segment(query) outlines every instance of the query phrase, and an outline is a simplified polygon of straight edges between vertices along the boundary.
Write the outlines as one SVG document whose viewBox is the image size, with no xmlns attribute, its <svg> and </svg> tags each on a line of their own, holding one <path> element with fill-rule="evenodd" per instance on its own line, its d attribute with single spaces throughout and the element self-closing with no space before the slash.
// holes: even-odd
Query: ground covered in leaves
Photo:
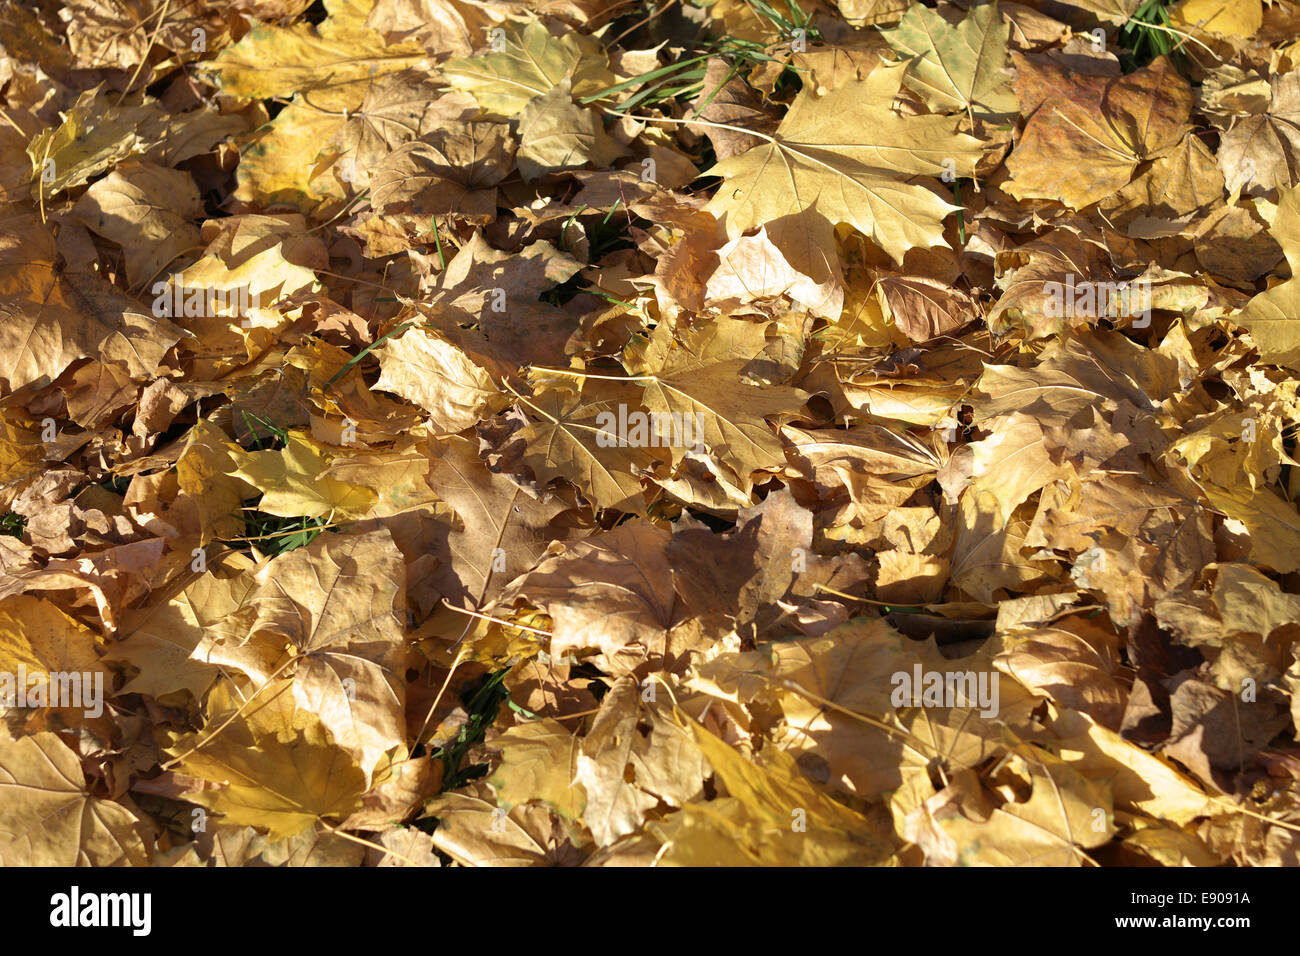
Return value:
<svg viewBox="0 0 1300 956">
<path fill-rule="evenodd" d="M 1300 4 L 1290 0 L 1029 0 L 999 4 L 852 0 L 35 0 L 0 6 L 0 863 L 109 865 L 1270 864 L 1299 862 L 1300 465 L 1295 460 L 1300 353 Z"/>
</svg>

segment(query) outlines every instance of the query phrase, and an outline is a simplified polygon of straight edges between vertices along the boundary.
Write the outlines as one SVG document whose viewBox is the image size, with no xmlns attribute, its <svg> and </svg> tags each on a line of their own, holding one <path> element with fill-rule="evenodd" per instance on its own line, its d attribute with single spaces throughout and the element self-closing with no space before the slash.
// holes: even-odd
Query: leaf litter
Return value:
<svg viewBox="0 0 1300 956">
<path fill-rule="evenodd" d="M 1010 3 L 807 0 L 607 3 L 602 0 L 83 0 L 0 10 L 0 843 L 5 865 L 1295 865 L 1300 846 L 1300 460 L 1300 40 L 1300 5 L 1292 0 Z"/>
</svg>

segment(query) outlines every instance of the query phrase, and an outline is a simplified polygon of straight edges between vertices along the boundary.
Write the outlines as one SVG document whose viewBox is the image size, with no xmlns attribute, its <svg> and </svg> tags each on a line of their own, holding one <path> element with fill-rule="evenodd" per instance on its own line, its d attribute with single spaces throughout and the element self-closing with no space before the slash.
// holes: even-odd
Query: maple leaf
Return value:
<svg viewBox="0 0 1300 956">
<path fill-rule="evenodd" d="M 376 75 L 413 66 L 424 58 L 423 51 L 414 43 L 386 44 L 380 35 L 365 25 L 371 5 L 362 0 L 331 0 L 326 6 L 329 14 L 319 26 L 303 23 L 286 26 L 258 26 L 203 67 L 217 80 L 224 93 L 244 99 L 299 94 L 320 110 L 350 109 L 359 106 L 368 84 Z"/>
<path fill-rule="evenodd" d="M 1143 0 L 1066 0 L 1070 5 L 1094 13 L 1100 18 L 1115 24 L 1123 24 L 1128 22 Z"/>
<path fill-rule="evenodd" d="M 536 568 L 514 581 L 497 599 L 496 605 L 508 608 L 521 598 L 546 611 L 552 622 L 550 653 L 557 658 L 591 656 L 593 650 L 599 652 L 601 662 L 623 674 L 650 657 L 682 615 L 668 569 L 665 549 L 670 539 L 667 532 L 642 522 L 622 524 L 617 528 L 567 545 L 564 552 L 541 561 Z M 586 586 L 574 588 L 574 582 L 586 580 Z"/>
<path fill-rule="evenodd" d="M 506 367 L 566 361 L 564 347 L 575 325 L 573 316 L 544 302 L 543 293 L 573 277 L 583 266 L 576 259 L 544 240 L 532 243 L 518 254 L 492 249 L 480 234 L 476 234 L 458 252 L 438 278 L 434 295 L 437 306 L 428 321 L 450 340 L 467 351 L 495 361 Z M 477 325 L 477 330 L 461 328 L 468 325 Z"/>
<path fill-rule="evenodd" d="M 975 495 L 985 495 L 996 504 L 999 525 L 1003 524 L 1023 501 L 1052 481 L 1073 474 L 1071 467 L 1053 461 L 1044 444 L 1043 427 L 1038 419 L 1017 412 L 985 423 L 991 434 L 986 439 L 963 446 L 961 458 L 955 455 L 948 463 L 947 474 L 940 479 L 948 492 L 954 496 L 968 486 Z M 962 468 L 961 479 L 947 484 L 943 479 Z M 969 465 L 969 477 L 964 469 Z"/>
<path fill-rule="evenodd" d="M 212 629 L 220 629 L 244 602 L 254 584 L 250 576 L 218 577 L 215 573 L 195 580 L 177 594 L 134 615 L 122 624 L 123 640 L 113 646 L 108 659 L 129 663 L 140 672 L 124 686 L 123 693 L 147 693 L 156 699 L 185 689 L 199 701 L 220 672 L 215 666 L 195 657 L 194 652 Z M 232 555 L 224 564 L 233 570 L 247 570 L 247 560 Z M 221 565 L 215 565 L 212 571 L 225 570 Z"/>
<path fill-rule="evenodd" d="M 451 439 L 436 452 L 427 477 L 428 484 L 453 508 L 461 525 L 447 534 L 448 566 L 441 576 L 443 592 L 449 600 L 463 606 L 465 597 L 480 605 L 546 551 L 548 544 L 563 533 L 551 523 L 568 506 L 560 499 L 538 501 L 507 477 L 489 472 L 467 439 Z"/>
<path fill-rule="evenodd" d="M 1254 297 L 1231 321 L 1249 331 L 1264 360 L 1300 370 L 1300 280 L 1292 278 Z M 1300 185 L 1286 191 L 1281 198 L 1271 232 L 1282 246 L 1295 277 L 1300 266 Z"/>
<path fill-rule="evenodd" d="M 679 336 L 661 325 L 644 345 L 636 343 L 627 351 L 628 370 L 645 382 L 642 400 L 649 411 L 676 417 L 676 421 L 693 423 L 692 438 L 736 475 L 741 489 L 748 491 L 752 472 L 776 466 L 781 461 L 781 446 L 766 418 L 796 414 L 809 394 L 787 385 L 751 385 L 743 380 L 742 373 L 767 344 L 763 327 L 739 320 L 718 320 Z M 672 460 L 679 461 L 686 451 L 684 440 L 671 443 Z"/>
<path fill-rule="evenodd" d="M 326 462 L 309 437 L 299 432 L 290 432 L 284 449 L 278 451 L 232 452 L 231 458 L 236 467 L 230 474 L 263 493 L 257 507 L 266 513 L 286 517 L 318 517 L 336 515 L 358 517 L 369 512 L 377 497 L 372 489 L 320 476 Z"/>
<path fill-rule="evenodd" d="M 129 70 L 142 64 L 155 45 L 182 55 L 193 53 L 194 31 L 199 30 L 203 36 L 210 37 L 213 48 L 229 43 L 229 28 L 215 11 L 190 8 L 173 9 L 172 16 L 155 0 L 73 0 L 59 9 L 59 17 L 67 24 L 68 44 L 72 48 L 74 65 L 84 69 L 105 68 Z M 152 30 L 146 25 L 156 18 L 157 22 Z"/>
<path fill-rule="evenodd" d="M 0 859 L 6 866 L 90 866 L 145 865 L 147 858 L 137 827 L 141 824 L 125 806 L 91 794 L 77 753 L 67 747 L 56 734 L 45 731 L 13 740 L 0 740 L 0 847 Z"/>
<path fill-rule="evenodd" d="M 438 819 L 438 827 L 434 832 L 434 846 L 464 866 L 528 866 L 575 865 L 585 857 L 565 835 L 561 822 L 545 806 L 519 806 L 503 815 L 495 804 L 486 785 L 462 791 L 444 794 L 428 804 L 427 811 Z"/>
<path fill-rule="evenodd" d="M 1018 110 L 1009 72 L 1005 67 L 1010 26 L 1000 20 L 996 3 L 975 7 L 959 25 L 953 26 L 928 7 L 911 5 L 897 26 L 881 32 L 896 52 L 912 58 L 904 82 L 923 96 L 931 107 L 939 111 L 970 110 L 972 114 L 994 121 L 1007 118 Z"/>
<path fill-rule="evenodd" d="M 834 226 L 842 222 L 853 226 L 900 262 L 909 248 L 944 245 L 942 220 L 958 208 L 909 178 L 918 175 L 939 176 L 946 168 L 963 177 L 971 175 L 982 151 L 977 139 L 956 131 L 956 121 L 941 116 L 902 116 L 890 109 L 907 67 L 879 67 L 863 80 L 851 80 L 819 99 L 806 87 L 796 99 L 770 141 L 719 163 L 708 172 L 725 180 L 707 208 L 724 223 L 728 238 L 735 239 L 751 229 L 766 225 L 769 236 L 796 270 L 818 281 L 839 272 L 834 256 Z"/>
<path fill-rule="evenodd" d="M 732 240 L 717 250 L 718 268 L 709 277 L 704 289 L 705 302 L 723 309 L 733 301 L 741 302 L 784 295 L 810 312 L 831 319 L 838 319 L 843 305 L 843 290 L 834 282 L 817 283 L 793 269 L 768 237 L 765 225 L 757 234 Z"/>
<path fill-rule="evenodd" d="M 839 430 L 806 430 L 786 425 L 781 433 L 793 443 L 790 455 L 794 466 L 821 489 L 846 491 L 861 515 L 868 519 L 879 519 L 907 500 L 915 490 L 931 480 L 937 473 L 941 463 L 936 455 L 924 446 L 882 425 Z"/>
<path fill-rule="evenodd" d="M 166 320 L 154 321 L 141 310 L 115 318 L 107 309 L 97 309 L 56 265 L 56 246 L 48 231 L 27 213 L 0 221 L 0 262 L 4 267 L 4 278 L 0 280 L 0 378 L 9 392 L 58 377 L 73 361 L 94 355 L 120 356 L 129 373 L 150 375 L 164 352 L 179 339 L 180 330 Z"/>
<path fill-rule="evenodd" d="M 606 65 L 604 53 L 594 39 L 572 31 L 556 37 L 539 20 L 524 24 L 512 24 L 501 28 L 504 49 L 472 57 L 453 57 L 442 64 L 441 70 L 454 88 L 470 93 L 490 116 L 515 117 L 535 98 L 547 95 L 568 79 L 573 97 L 582 98 L 597 93 L 614 84 L 615 78 Z"/>
<path fill-rule="evenodd" d="M 762 639 L 791 630 L 817 634 L 843 622 L 848 612 L 825 597 L 822 590 L 845 593 L 861 587 L 867 576 L 865 565 L 852 556 L 828 559 L 814 552 L 813 514 L 798 505 L 788 490 L 770 493 L 760 505 L 738 511 L 736 531 L 721 537 L 685 521 L 676 529 L 668 552 L 678 593 L 700 614 L 725 614 L 747 641 Z"/>
<path fill-rule="evenodd" d="M 168 166 L 203 153 L 220 140 L 244 130 L 244 121 L 206 109 L 170 116 L 155 99 L 147 98 L 139 105 L 121 105 L 97 89 L 84 92 L 67 112 L 61 124 L 43 129 L 26 147 L 32 166 L 31 195 L 43 203 L 47 197 L 82 184 L 130 156 Z"/>
<path fill-rule="evenodd" d="M 0 667 L 7 676 L 18 673 L 21 666 L 29 676 L 43 675 L 48 682 L 51 675 L 78 674 L 87 685 L 94 675 L 111 690 L 112 677 L 98 659 L 95 634 L 45 600 L 25 595 L 18 595 L 0 601 Z"/>
<path fill-rule="evenodd" d="M 763 764 L 752 763 L 693 721 L 689 726 L 701 751 L 730 795 L 702 804 L 690 804 L 651 828 L 666 845 L 661 861 L 671 865 L 881 865 L 892 854 L 892 841 L 867 819 L 816 790 L 798 771 L 793 758 L 777 750 L 770 751 Z M 803 811 L 806 831 L 791 827 L 798 811 Z"/>
<path fill-rule="evenodd" d="M 424 137 L 395 149 L 378 163 L 369 173 L 375 208 L 382 217 L 404 224 L 409 220 L 424 220 L 431 216 L 454 215 L 478 224 L 486 224 L 495 217 L 497 192 L 494 187 L 509 174 L 515 155 L 515 144 L 509 130 L 503 124 L 475 123 L 446 123 Z"/>
<path fill-rule="evenodd" d="M 1067 763 L 1085 774 L 1108 777 L 1111 781 L 1115 805 L 1177 824 L 1185 824 L 1198 817 L 1215 815 L 1215 802 L 1185 776 L 1168 763 L 1121 738 L 1119 734 L 1100 725 L 1085 715 L 1069 710 L 1062 710 L 1050 722 L 1069 757 Z"/>
<path fill-rule="evenodd" d="M 636 511 L 644 508 L 641 475 L 651 470 L 657 459 L 654 449 L 622 442 L 612 436 L 605 419 L 621 405 L 637 408 L 635 388 L 619 384 L 589 380 L 582 387 L 581 394 L 575 393 L 567 380 L 557 386 L 545 385 L 521 403 L 530 422 L 518 433 L 526 446 L 522 459 L 543 483 L 558 477 L 572 481 L 594 506 Z"/>
<path fill-rule="evenodd" d="M 585 791 L 576 780 L 579 741 L 558 721 L 546 719 L 510 728 L 494 742 L 502 754 L 501 763 L 489 781 L 497 795 L 498 804 L 509 811 L 515 806 L 533 801 L 543 802 L 565 819 L 576 819 L 582 815 L 586 801 Z"/>
<path fill-rule="evenodd" d="M 409 69 L 380 76 L 372 81 L 359 108 L 336 131 L 321 156 L 334 156 L 336 175 L 355 190 L 363 190 L 369 186 L 373 171 L 397 147 L 435 132 L 445 123 L 467 122 L 477 114 L 477 105 L 465 94 L 450 94 L 420 70 Z M 372 16 L 380 9 L 378 4 Z"/>
<path fill-rule="evenodd" d="M 176 462 L 176 474 L 182 505 L 193 509 L 195 522 L 199 528 L 199 546 L 215 538 L 237 536 L 243 528 L 240 512 L 243 499 L 251 493 L 245 484 L 233 476 L 236 464 L 233 454 L 241 451 L 240 447 L 229 440 L 227 435 L 210 422 L 199 422 L 189 433 L 186 443 Z"/>
<path fill-rule="evenodd" d="M 500 393 L 490 374 L 463 351 L 441 337 L 424 329 L 416 328 L 388 341 L 379 352 L 381 375 L 374 387 L 405 397 L 429 411 L 435 427 L 441 435 L 454 434 L 476 423 L 482 418 L 488 402 Z"/>
<path fill-rule="evenodd" d="M 973 767 L 1001 748 L 1002 729 L 980 714 L 978 705 L 900 710 L 892 706 L 896 674 L 949 668 L 933 642 L 913 642 L 881 619 L 855 618 L 820 636 L 767 643 L 754 651 L 719 655 L 701 667 L 689 685 L 724 700 L 761 706 L 778 703 L 788 727 L 779 744 L 812 769 L 811 778 L 870 798 L 905 786 L 923 799 L 932 795 L 926 768 L 934 757 L 956 767 Z M 999 691 L 999 721 L 1027 730 L 1035 698 L 1005 686 Z M 990 669 L 990 649 L 984 647 L 979 654 L 962 662 L 963 667 Z"/>
<path fill-rule="evenodd" d="M 267 561 L 254 573 L 255 588 L 246 599 L 246 631 L 228 634 L 210 633 L 194 656 L 207 662 L 231 666 L 264 683 L 271 679 L 287 654 L 292 660 L 292 698 L 300 708 L 315 715 L 340 750 L 351 754 L 367 779 L 385 753 L 401 744 L 404 701 L 402 621 L 396 610 L 404 599 L 404 564 L 390 534 L 384 529 L 338 538 L 326 534 L 304 547 Z"/>
<path fill-rule="evenodd" d="M 122 245 L 126 257 L 128 280 L 133 287 L 142 287 L 182 254 L 198 244 L 199 230 L 189 222 L 201 214 L 200 197 L 192 179 L 188 174 L 147 163 L 123 163 L 105 179 L 94 184 L 74 205 L 74 214 L 83 220 L 90 229 Z"/>
<path fill-rule="evenodd" d="M 342 820 L 358 807 L 366 778 L 347 751 L 335 745 L 319 720 L 308 712 L 299 711 L 291 734 L 260 733 L 253 727 L 237 721 L 209 742 L 201 731 L 197 739 L 181 735 L 172 740 L 170 749 L 176 752 L 186 774 L 221 786 L 214 789 L 200 788 L 187 793 L 187 798 L 221 815 L 223 820 L 234 825 L 250 825 L 265 828 L 272 841 L 294 836 L 323 820 Z"/>
<path fill-rule="evenodd" d="M 650 714 L 642 714 L 640 687 L 634 677 L 624 676 L 611 687 L 577 754 L 573 778 L 586 794 L 581 817 L 600 846 L 606 846 L 637 829 L 661 799 L 671 806 L 681 807 L 701 791 L 708 766 L 701 749 L 673 721 L 650 708 Z M 645 737 L 638 730 L 638 724 L 645 719 L 653 728 Z"/>
<path fill-rule="evenodd" d="M 624 152 L 607 133 L 599 116 L 595 111 L 577 106 L 573 103 L 570 81 L 567 77 L 550 91 L 530 100 L 520 112 L 519 123 L 521 143 L 518 157 L 520 172 L 527 182 L 551 173 L 588 164 L 606 166 Z"/>
<path fill-rule="evenodd" d="M 1060 704 L 1090 715 L 1102 725 L 1113 730 L 1119 729 L 1127 697 L 1116 679 L 1120 666 L 1117 642 L 1113 635 L 1085 621 L 1067 619 L 1061 625 L 1017 632 L 1007 642 L 995 662 L 1029 690 L 1049 696 Z"/>
<path fill-rule="evenodd" d="M 1192 104 L 1192 93 L 1165 57 L 1128 76 L 1073 76 L 1066 68 L 1016 55 L 1017 91 L 1022 111 L 1029 116 L 1024 135 L 1006 164 L 1013 177 L 1006 190 L 1018 198 L 1056 199 L 1078 210 L 1127 185 L 1139 163 L 1160 158 L 1183 138 Z"/>
<path fill-rule="evenodd" d="M 960 814 L 937 820 L 937 827 L 952 841 L 953 861 L 963 865 L 1080 866 L 1088 859 L 1082 850 L 1109 842 L 1113 832 L 1111 799 L 1106 784 L 1092 780 L 1047 752 L 1024 746 L 1010 753 L 1022 765 L 1032 788 L 1028 801 L 1005 803 L 983 821 L 975 822 Z"/>
<path fill-rule="evenodd" d="M 237 187 L 233 196 L 247 207 L 262 204 L 263 198 L 277 206 L 286 206 L 308 214 L 322 202 L 330 189 L 314 177 L 323 146 L 342 132 L 345 120 L 333 110 L 327 111 L 294 102 L 272 119 L 242 138 L 240 162 L 235 172 Z"/>
<path fill-rule="evenodd" d="M 388 44 L 414 41 L 431 53 L 469 55 L 479 46 L 486 28 L 500 21 L 503 12 L 485 5 L 457 0 L 377 0 L 370 12 L 365 24 L 380 33 Z"/>
</svg>

